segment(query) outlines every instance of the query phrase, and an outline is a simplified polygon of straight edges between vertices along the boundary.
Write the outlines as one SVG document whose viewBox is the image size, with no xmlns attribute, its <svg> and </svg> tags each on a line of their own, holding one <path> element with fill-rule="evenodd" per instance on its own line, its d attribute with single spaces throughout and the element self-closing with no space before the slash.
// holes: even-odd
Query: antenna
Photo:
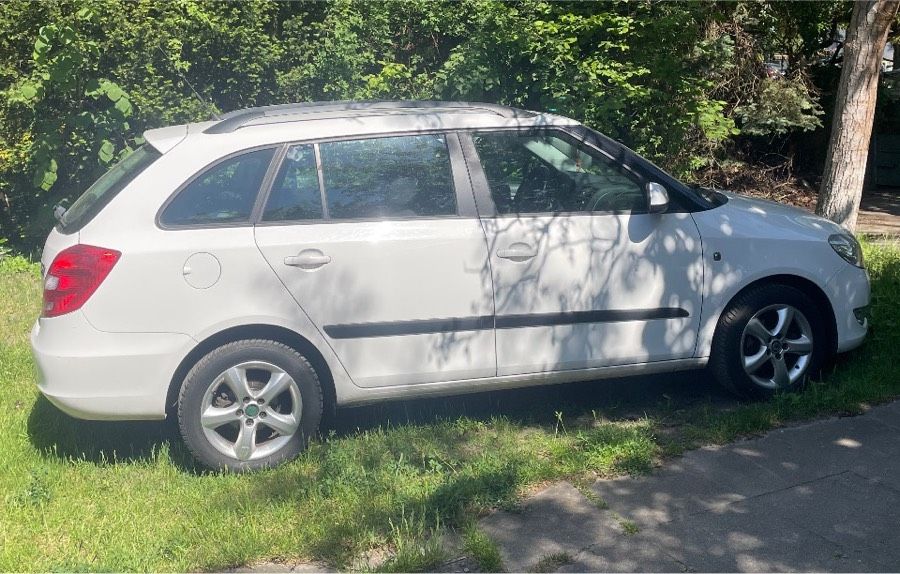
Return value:
<svg viewBox="0 0 900 574">
<path fill-rule="evenodd" d="M 187 84 L 191 91 L 198 100 L 204 104 L 211 106 L 212 110 L 216 109 L 215 105 L 211 100 L 207 101 L 200 95 L 182 72 L 176 67 L 174 67 L 180 78 Z M 167 61 L 171 62 L 171 56 L 163 49 L 161 42 L 156 44 L 156 48 L 163 54 Z M 212 120 L 220 120 L 220 116 L 211 110 Z"/>
</svg>

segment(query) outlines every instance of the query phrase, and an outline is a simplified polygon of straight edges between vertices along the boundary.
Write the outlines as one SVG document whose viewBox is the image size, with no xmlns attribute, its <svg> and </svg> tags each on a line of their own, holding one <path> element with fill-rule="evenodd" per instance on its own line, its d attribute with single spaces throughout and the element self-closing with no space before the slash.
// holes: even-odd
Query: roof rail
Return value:
<svg viewBox="0 0 900 574">
<path fill-rule="evenodd" d="M 463 102 L 425 101 L 404 101 L 370 100 L 368 101 L 349 101 L 315 102 L 286 104 L 249 108 L 230 112 L 221 116 L 221 121 L 205 129 L 203 133 L 210 134 L 232 133 L 252 121 L 261 118 L 275 118 L 281 116 L 312 115 L 317 113 L 366 111 L 370 112 L 400 110 L 404 109 L 425 111 L 436 108 L 473 109 L 481 109 L 508 118 L 532 116 L 536 113 L 496 104 Z M 283 121 L 296 121 L 300 118 L 289 119 Z"/>
</svg>

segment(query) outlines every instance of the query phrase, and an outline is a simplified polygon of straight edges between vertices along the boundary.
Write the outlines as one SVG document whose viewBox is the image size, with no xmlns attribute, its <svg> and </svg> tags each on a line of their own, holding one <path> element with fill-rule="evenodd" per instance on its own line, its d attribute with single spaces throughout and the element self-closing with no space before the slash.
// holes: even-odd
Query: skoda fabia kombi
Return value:
<svg viewBox="0 0 900 574">
<path fill-rule="evenodd" d="M 146 143 L 105 174 L 60 216 L 43 250 L 44 305 L 31 337 L 43 395 L 65 412 L 84 419 L 177 419 L 185 443 L 201 463 L 214 468 L 245 470 L 276 464 L 297 455 L 317 432 L 325 409 L 378 401 L 707 367 L 718 380 L 745 396 L 763 397 L 798 387 L 832 355 L 859 346 L 866 335 L 869 284 L 858 242 L 839 226 L 804 211 L 746 197 L 687 186 L 623 146 L 569 118 L 488 104 L 452 102 L 344 102 L 276 106 L 236 111 L 216 120 L 146 131 Z"/>
</svg>

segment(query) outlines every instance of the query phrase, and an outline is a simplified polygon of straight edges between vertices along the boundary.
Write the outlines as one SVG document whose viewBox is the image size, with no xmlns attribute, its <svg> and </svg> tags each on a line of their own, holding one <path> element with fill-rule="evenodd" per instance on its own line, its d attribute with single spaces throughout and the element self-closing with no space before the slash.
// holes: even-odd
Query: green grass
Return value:
<svg viewBox="0 0 900 574">
<path fill-rule="evenodd" d="M 479 567 L 482 572 L 502 572 L 505 570 L 499 549 L 495 542 L 482 532 L 478 530 L 474 524 L 469 524 L 464 531 L 464 551 L 476 561 Z"/>
<path fill-rule="evenodd" d="M 637 524 L 632 521 L 619 518 L 619 524 L 623 531 L 626 536 L 631 536 L 639 533 L 640 529 Z"/>
<path fill-rule="evenodd" d="M 388 558 L 379 569 L 396 571 L 434 568 L 444 557 L 439 535 L 442 527 L 461 528 L 492 507 L 513 508 L 522 495 L 544 482 L 566 478 L 585 485 L 595 477 L 647 472 L 663 458 L 702 444 L 726 442 L 795 421 L 833 414 L 859 413 L 869 405 L 900 396 L 900 378 L 892 361 L 900 340 L 900 248 L 865 245 L 873 286 L 873 330 L 865 346 L 842 360 L 819 382 L 800 394 L 780 396 L 766 403 L 744 404 L 730 399 L 701 373 L 541 388 L 450 399 L 414 401 L 339 411 L 338 428 L 294 462 L 283 467 L 246 476 L 204 473 L 195 469 L 170 426 L 162 423 L 90 423 L 68 418 L 38 396 L 27 336 L 41 303 L 37 269 L 10 259 L 0 261 L 0 435 L 0 571 L 105 570 L 218 570 L 255 561 L 322 560 L 338 568 L 349 566 L 368 550 L 383 550 Z M 465 540 L 466 550 L 492 570 L 501 568 L 496 547 L 473 531 Z"/>
<path fill-rule="evenodd" d="M 556 553 L 545 556 L 541 559 L 528 570 L 539 573 L 549 573 L 554 572 L 561 567 L 572 563 L 573 561 L 572 557 L 566 553 Z"/>
</svg>

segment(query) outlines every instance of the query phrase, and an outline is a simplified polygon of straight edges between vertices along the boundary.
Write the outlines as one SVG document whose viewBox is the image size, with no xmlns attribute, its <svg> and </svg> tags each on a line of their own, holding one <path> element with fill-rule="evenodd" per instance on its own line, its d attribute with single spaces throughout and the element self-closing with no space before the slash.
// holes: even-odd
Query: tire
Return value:
<svg viewBox="0 0 900 574">
<path fill-rule="evenodd" d="M 195 364 L 183 381 L 178 400 L 178 423 L 184 443 L 201 464 L 211 469 L 241 472 L 279 465 L 294 458 L 305 449 L 309 441 L 318 431 L 323 411 L 323 392 L 317 374 L 305 357 L 286 345 L 271 340 L 244 340 L 224 345 L 212 351 Z"/>
<path fill-rule="evenodd" d="M 767 399 L 779 392 L 789 392 L 801 389 L 810 377 L 818 375 L 830 352 L 826 326 L 821 312 L 811 298 L 796 288 L 779 284 L 767 284 L 752 288 L 740 294 L 728 305 L 719 320 L 714 337 L 709 364 L 709 368 L 715 378 L 728 389 L 744 398 Z"/>
</svg>

